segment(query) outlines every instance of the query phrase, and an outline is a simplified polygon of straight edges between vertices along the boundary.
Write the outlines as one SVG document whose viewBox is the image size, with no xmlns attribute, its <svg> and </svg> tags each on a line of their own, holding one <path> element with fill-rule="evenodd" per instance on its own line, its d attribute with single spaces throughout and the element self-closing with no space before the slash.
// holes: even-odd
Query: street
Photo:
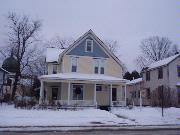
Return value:
<svg viewBox="0 0 180 135">
<path fill-rule="evenodd" d="M 149 130 L 147 131 L 90 131 L 84 132 L 86 131 L 82 132 L 43 132 L 25 133 L 15 132 L 17 133 L 9 132 L 0 132 L 0 135 L 180 135 L 180 131 L 178 130 L 154 130 L 154 131 Z"/>
</svg>

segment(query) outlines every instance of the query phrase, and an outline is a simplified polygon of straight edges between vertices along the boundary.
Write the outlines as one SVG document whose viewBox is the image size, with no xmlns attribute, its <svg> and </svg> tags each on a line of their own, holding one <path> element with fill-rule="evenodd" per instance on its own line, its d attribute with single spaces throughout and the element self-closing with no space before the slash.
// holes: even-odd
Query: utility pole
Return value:
<svg viewBox="0 0 180 135">
<path fill-rule="evenodd" d="M 164 117 L 164 97 L 163 86 L 161 86 L 161 96 L 162 108 L 162 117 Z"/>
</svg>

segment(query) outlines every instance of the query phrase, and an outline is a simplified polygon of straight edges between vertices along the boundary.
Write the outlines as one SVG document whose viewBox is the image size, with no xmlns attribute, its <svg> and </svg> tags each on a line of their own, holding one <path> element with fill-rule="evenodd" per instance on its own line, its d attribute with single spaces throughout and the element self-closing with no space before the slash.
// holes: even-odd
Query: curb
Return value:
<svg viewBox="0 0 180 135">
<path fill-rule="evenodd" d="M 132 125 L 128 126 L 113 126 L 110 125 L 106 126 L 36 126 L 12 127 L 0 127 L 0 132 L 21 132 L 25 133 L 34 132 L 83 132 L 100 131 L 147 131 L 156 130 L 154 131 L 163 130 L 180 130 L 180 125 L 167 125 L 169 126 L 161 125 L 152 125 L 147 126 L 143 125 L 139 126 Z"/>
</svg>

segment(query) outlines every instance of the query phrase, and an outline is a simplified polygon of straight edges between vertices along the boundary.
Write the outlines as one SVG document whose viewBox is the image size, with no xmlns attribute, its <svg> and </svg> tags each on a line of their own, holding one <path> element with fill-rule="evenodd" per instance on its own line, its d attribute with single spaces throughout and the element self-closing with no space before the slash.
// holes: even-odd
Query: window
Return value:
<svg viewBox="0 0 180 135">
<path fill-rule="evenodd" d="M 177 67 L 178 77 L 180 77 L 180 66 L 178 65 Z"/>
<path fill-rule="evenodd" d="M 147 99 L 150 99 L 151 95 L 150 90 L 150 88 L 147 88 L 146 91 L 146 95 Z"/>
<path fill-rule="evenodd" d="M 161 67 L 159 68 L 158 69 L 158 79 L 162 79 L 163 77 L 163 68 Z"/>
<path fill-rule="evenodd" d="M 104 74 L 105 70 L 105 59 L 94 59 L 94 64 L 95 62 L 94 67 L 94 73 L 97 74 Z"/>
<path fill-rule="evenodd" d="M 57 72 L 57 65 L 55 63 L 53 66 L 53 72 L 51 73 L 56 74 Z"/>
<path fill-rule="evenodd" d="M 138 98 L 140 98 L 140 89 L 138 92 Z"/>
<path fill-rule="evenodd" d="M 85 52 L 93 52 L 93 40 L 87 39 L 86 42 Z"/>
<path fill-rule="evenodd" d="M 79 85 L 73 84 L 73 100 L 83 100 L 83 85 Z"/>
<path fill-rule="evenodd" d="M 96 91 L 102 91 L 102 85 L 97 85 L 96 87 Z"/>
<path fill-rule="evenodd" d="M 52 87 L 52 98 L 53 100 L 57 100 L 58 92 L 58 88 L 56 87 Z"/>
<path fill-rule="evenodd" d="M 146 81 L 150 81 L 150 71 L 147 71 L 146 74 Z"/>
<path fill-rule="evenodd" d="M 75 57 L 71 57 L 71 72 L 77 72 L 77 59 L 79 58 Z"/>
<path fill-rule="evenodd" d="M 164 87 L 162 86 L 164 85 L 158 87 L 158 98 L 161 99 L 162 99 L 164 91 L 163 93 L 163 91 Z"/>
</svg>

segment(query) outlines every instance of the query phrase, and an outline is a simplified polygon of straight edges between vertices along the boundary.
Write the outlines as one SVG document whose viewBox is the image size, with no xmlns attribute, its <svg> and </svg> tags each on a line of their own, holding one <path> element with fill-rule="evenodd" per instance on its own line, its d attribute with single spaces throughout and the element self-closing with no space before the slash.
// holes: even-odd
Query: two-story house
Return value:
<svg viewBox="0 0 180 135">
<path fill-rule="evenodd" d="M 91 29 L 89 31 L 79 38 L 71 45 L 66 49 L 61 50 L 61 49 L 52 48 L 48 48 L 47 51 L 46 61 L 48 66 L 48 75 L 44 75 L 39 77 L 41 81 L 40 98 L 39 103 L 41 104 L 43 102 L 49 103 L 53 101 L 57 104 L 64 106 L 94 107 L 101 106 L 126 106 L 126 80 L 122 79 L 123 73 L 123 66 L 121 62 L 108 48 L 94 33 Z"/>
<path fill-rule="evenodd" d="M 153 94 L 153 91 L 156 91 L 157 94 L 148 96 L 151 100 L 148 100 L 152 102 L 149 104 L 153 104 L 153 103 L 156 99 L 158 100 L 160 99 L 162 95 L 161 96 L 162 91 L 164 91 L 164 95 L 170 103 L 172 106 L 176 106 L 180 105 L 180 54 L 176 54 L 176 55 L 170 57 L 156 62 L 151 64 L 142 72 L 143 76 L 143 86 L 145 90 L 149 93 Z M 152 98 L 153 98 L 155 99 L 152 100 Z"/>
</svg>

